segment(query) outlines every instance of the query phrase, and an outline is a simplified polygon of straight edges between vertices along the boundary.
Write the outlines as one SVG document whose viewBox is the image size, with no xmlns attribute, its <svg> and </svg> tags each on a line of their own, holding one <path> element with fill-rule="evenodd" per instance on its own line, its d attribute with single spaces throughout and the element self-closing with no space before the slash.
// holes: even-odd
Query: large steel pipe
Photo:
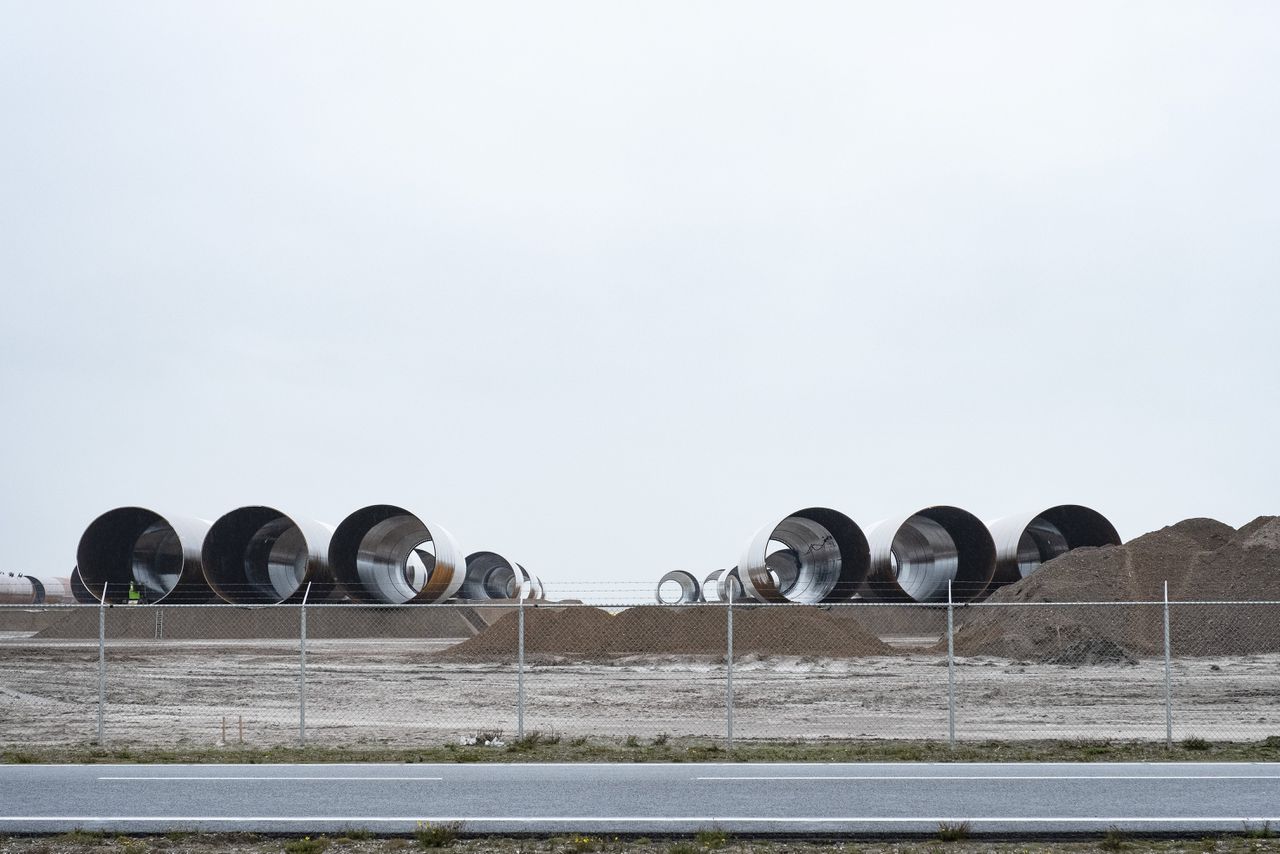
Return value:
<svg viewBox="0 0 1280 854">
<path fill-rule="evenodd" d="M 105 586 L 107 602 L 127 600 L 131 581 L 137 586 L 145 603 L 198 604 L 212 601 L 214 593 L 205 581 L 202 566 L 201 545 L 211 523 L 205 520 L 162 514 L 142 507 L 121 507 L 104 513 L 91 523 L 81 537 L 77 551 L 77 561 L 82 582 L 100 600 Z"/>
<path fill-rule="evenodd" d="M 1096 511 L 1082 505 L 1058 505 L 1039 512 L 1023 513 L 995 520 L 988 525 L 996 546 L 996 569 L 989 590 L 1020 580 L 1039 568 L 1041 564 L 1073 549 L 1088 546 L 1121 545 L 1121 539 L 1111 522 Z"/>
<path fill-rule="evenodd" d="M 451 536 L 442 528 L 427 524 L 405 509 L 390 505 L 372 505 L 352 513 L 335 530 L 330 542 L 329 557 L 335 580 L 346 595 L 358 602 L 403 604 L 439 602 L 452 596 L 462 587 L 465 576 L 465 564 L 461 551 Z"/>
<path fill-rule="evenodd" d="M 936 506 L 878 523 L 867 533 L 870 549 L 870 568 L 865 589 L 875 597 L 895 601 L 943 602 L 947 600 L 949 582 L 954 601 L 969 601 L 982 595 L 990 582 L 995 569 L 995 547 L 988 528 L 975 516 L 959 508 L 947 506 Z"/>
<path fill-rule="evenodd" d="M 679 570 L 673 570 L 663 575 L 659 581 L 655 593 L 657 602 L 661 604 L 690 604 L 702 601 L 700 593 L 700 586 L 696 577 L 687 571 Z"/>
<path fill-rule="evenodd" d="M 100 600 L 94 595 L 84 583 L 81 577 L 78 566 L 73 568 L 70 578 L 70 586 L 74 600 L 78 603 L 85 604 L 96 603 Z"/>
<path fill-rule="evenodd" d="M 334 584 L 328 561 L 328 545 L 334 528 L 319 522 L 293 518 L 271 507 L 247 506 L 230 511 L 215 522 L 205 537 L 202 554 L 205 577 L 210 587 L 227 602 L 235 604 L 274 604 L 300 602 L 305 595 L 309 601 L 324 599 L 333 591 Z"/>
<path fill-rule="evenodd" d="M 33 595 L 33 604 L 70 604 L 76 601 L 70 577 L 38 576 L 27 574 L 25 576 L 31 584 Z"/>
<path fill-rule="evenodd" d="M 748 544 L 739 563 L 738 576 L 746 596 L 765 602 L 815 603 L 846 600 L 853 596 L 865 579 L 869 564 L 868 542 L 860 528 L 845 515 L 827 508 L 807 508 L 791 514 L 775 525 L 760 529 Z"/>
<path fill-rule="evenodd" d="M 35 603 L 35 591 L 34 586 L 27 577 L 19 573 L 10 572 L 8 573 L 0 573 L 0 604 L 27 605 Z"/>
<path fill-rule="evenodd" d="M 535 577 L 521 566 L 494 552 L 482 551 L 467 556 L 465 577 L 458 594 L 460 598 L 475 601 L 499 599 L 541 598 L 541 584 Z"/>
</svg>

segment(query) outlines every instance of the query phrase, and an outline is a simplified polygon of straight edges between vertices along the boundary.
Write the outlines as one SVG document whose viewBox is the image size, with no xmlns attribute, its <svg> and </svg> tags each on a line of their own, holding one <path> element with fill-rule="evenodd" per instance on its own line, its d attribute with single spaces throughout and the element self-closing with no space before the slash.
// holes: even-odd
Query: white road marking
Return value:
<svg viewBox="0 0 1280 854">
<path fill-rule="evenodd" d="M 1280 775 L 1006 775 L 856 775 L 824 776 L 705 776 L 692 778 L 698 781 L 814 781 L 858 780 L 873 781 L 1016 781 L 1022 780 L 1043 781 L 1076 780 L 1120 780 L 1124 781 L 1173 780 L 1280 780 Z"/>
<path fill-rule="evenodd" d="M 442 781 L 443 777 L 421 777 L 353 776 L 196 776 L 179 775 L 175 776 L 98 776 L 97 781 L 146 781 L 150 782 L 169 781 L 286 781 L 366 781 L 389 782 L 414 781 Z"/>
</svg>

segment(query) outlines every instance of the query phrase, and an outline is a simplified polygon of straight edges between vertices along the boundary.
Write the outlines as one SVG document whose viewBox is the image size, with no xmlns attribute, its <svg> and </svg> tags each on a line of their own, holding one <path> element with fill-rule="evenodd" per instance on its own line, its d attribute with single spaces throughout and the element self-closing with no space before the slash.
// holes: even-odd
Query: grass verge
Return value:
<svg viewBox="0 0 1280 854">
<path fill-rule="evenodd" d="M 708 847 L 696 838 L 548 837 L 544 838 L 480 837 L 438 839 L 434 837 L 315 836 L 286 838 L 238 834 L 196 834 L 176 840 L 170 836 L 98 837 L 73 836 L 0 837 L 0 854 L 145 854 L 152 851 L 179 854 L 373 854 L 431 851 L 455 854 L 703 854 L 900 854 L 1080 854 L 1118 850 L 1166 852 L 1170 854 L 1243 854 L 1247 852 L 1280 852 L 1280 839 L 1257 840 L 1242 835 L 1168 839 L 1144 837 L 1133 839 L 1117 833 L 1065 841 L 994 841 L 960 838 L 947 841 L 917 839 L 905 840 L 838 840 L 731 838 L 719 847 Z"/>
<path fill-rule="evenodd" d="M 395 748 L 383 746 L 309 747 L 188 746 L 158 748 L 83 744 L 0 749 L 0 763 L 193 763 L 422 762 L 690 762 L 705 761 L 784 762 L 1002 761 L 1006 762 L 1175 761 L 1280 761 L 1280 735 L 1251 742 L 1208 742 L 1198 738 L 1191 745 L 1176 743 L 1170 751 L 1160 742 L 1054 740 L 1026 741 L 965 741 L 950 750 L 945 743 L 930 741 L 874 740 L 772 741 L 739 740 L 729 752 L 718 741 L 669 737 L 643 744 L 637 740 L 573 739 L 539 736 L 500 746 L 442 744 Z"/>
</svg>

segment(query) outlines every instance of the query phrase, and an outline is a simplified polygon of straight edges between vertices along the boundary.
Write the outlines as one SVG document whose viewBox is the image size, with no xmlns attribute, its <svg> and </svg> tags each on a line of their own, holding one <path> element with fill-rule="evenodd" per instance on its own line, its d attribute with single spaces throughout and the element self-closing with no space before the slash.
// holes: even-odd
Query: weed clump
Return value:
<svg viewBox="0 0 1280 854">
<path fill-rule="evenodd" d="M 507 747 L 507 752 L 528 752 L 544 745 L 549 746 L 559 744 L 561 740 L 561 736 L 554 734 L 545 734 L 536 730 L 527 733 L 522 737 L 510 743 Z"/>
<path fill-rule="evenodd" d="M 961 841 L 969 838 L 971 831 L 971 826 L 969 821 L 961 821 L 959 822 L 940 822 L 938 828 L 938 837 L 940 841 L 947 842 Z"/>
<path fill-rule="evenodd" d="M 434 849 L 448 847 L 454 844 L 462 828 L 460 822 L 445 822 L 434 824 L 427 822 L 419 822 L 413 834 L 420 847 L 427 849 Z"/>
<path fill-rule="evenodd" d="M 1105 833 L 1100 843 L 1100 847 L 1105 850 L 1112 851 L 1123 850 L 1129 846 L 1128 835 L 1115 826 L 1111 826 Z"/>
</svg>

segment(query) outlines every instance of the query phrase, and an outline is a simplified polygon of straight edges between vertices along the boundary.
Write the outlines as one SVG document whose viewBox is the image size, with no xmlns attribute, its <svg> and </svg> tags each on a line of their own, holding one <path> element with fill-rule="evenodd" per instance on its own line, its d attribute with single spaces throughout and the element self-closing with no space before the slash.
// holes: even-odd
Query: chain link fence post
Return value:
<svg viewBox="0 0 1280 854">
<path fill-rule="evenodd" d="M 300 607 L 299 693 L 299 746 L 306 747 L 306 700 L 307 694 L 306 679 L 307 627 L 306 619 L 307 615 L 306 607 L 312 582 L 308 582 Z"/>
<path fill-rule="evenodd" d="M 1170 611 L 1168 592 L 1168 584 L 1167 579 L 1164 583 L 1163 600 L 1163 632 L 1164 666 L 1165 719 L 1166 729 L 1166 749 L 1171 750 L 1173 745 L 1172 732 L 1172 709 Z"/>
<path fill-rule="evenodd" d="M 525 659 L 525 622 L 524 599 L 522 595 L 518 602 L 518 647 L 517 690 L 517 739 L 524 739 L 525 696 L 524 683 Z"/>
<path fill-rule="evenodd" d="M 948 683 L 948 745 L 950 749 L 955 749 L 956 725 L 955 665 L 954 658 L 954 608 L 952 594 L 952 582 L 948 579 L 947 620 L 947 661 Z"/>
<path fill-rule="evenodd" d="M 734 654 L 733 647 L 733 585 L 729 585 L 727 592 L 727 625 L 726 690 L 726 749 L 731 752 L 733 748 L 733 722 L 734 704 L 733 671 Z"/>
<path fill-rule="evenodd" d="M 104 744 L 104 721 L 106 678 L 105 645 L 105 614 L 108 585 L 104 585 L 99 611 L 99 648 L 97 731 L 97 743 L 100 745 Z"/>
</svg>

